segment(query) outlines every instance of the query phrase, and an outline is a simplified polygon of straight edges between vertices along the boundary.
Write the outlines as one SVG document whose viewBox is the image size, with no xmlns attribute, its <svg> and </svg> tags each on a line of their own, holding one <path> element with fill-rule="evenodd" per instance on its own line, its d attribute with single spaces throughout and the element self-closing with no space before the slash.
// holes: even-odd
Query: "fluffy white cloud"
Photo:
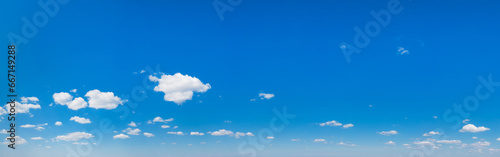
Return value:
<svg viewBox="0 0 500 157">
<path fill-rule="evenodd" d="M 72 132 L 74 133 L 70 133 L 66 135 L 61 135 L 56 137 L 57 140 L 70 141 L 79 141 L 81 139 L 88 139 L 94 137 L 92 134 L 84 132 Z"/>
<path fill-rule="evenodd" d="M 237 132 L 234 134 L 235 138 L 239 138 L 243 136 L 255 136 L 250 132 L 245 133 L 241 132 Z"/>
<path fill-rule="evenodd" d="M 119 134 L 112 137 L 115 139 L 124 139 L 131 138 L 127 135 L 123 134 Z"/>
<path fill-rule="evenodd" d="M 33 128 L 38 131 L 44 130 L 46 128 L 42 127 L 48 125 L 48 123 L 43 123 L 45 124 L 40 124 L 36 125 L 28 124 L 22 125 L 19 127 L 26 128 Z"/>
<path fill-rule="evenodd" d="M 436 143 L 449 144 L 460 144 L 463 142 L 459 140 L 439 140 L 441 141 L 436 141 Z"/>
<path fill-rule="evenodd" d="M 124 132 L 130 135 L 140 135 L 138 134 L 142 131 L 141 130 L 137 128 L 133 129 L 132 128 L 128 128 L 122 131 L 123 132 Z"/>
<path fill-rule="evenodd" d="M 222 130 L 211 132 L 212 137 L 213 136 L 224 136 L 226 135 L 231 136 L 235 134 L 233 132 L 229 130 L 221 129 Z"/>
<path fill-rule="evenodd" d="M 500 141 L 500 138 L 495 139 L 498 141 Z"/>
<path fill-rule="evenodd" d="M 73 95 L 72 97 L 69 93 L 63 92 L 59 92 L 61 93 L 54 93 L 53 96 L 54 101 L 56 104 L 65 105 L 69 108 L 73 110 L 77 110 L 82 108 L 86 108 L 87 107 L 87 103 L 83 98 L 79 97 L 78 97 L 73 100 Z"/>
<path fill-rule="evenodd" d="M 430 133 L 424 133 L 423 136 L 430 136 L 437 135 L 441 134 L 441 133 L 433 131 L 428 132 Z"/>
<path fill-rule="evenodd" d="M 194 92 L 203 93 L 207 91 L 207 90 L 211 88 L 210 84 L 205 84 L 201 82 L 198 78 L 185 75 L 180 74 L 182 73 L 177 73 L 173 75 L 167 75 L 163 74 L 160 78 L 150 75 L 149 80 L 153 82 L 158 82 L 158 86 L 155 86 L 154 91 L 159 92 L 164 92 L 164 100 L 173 102 L 179 105 L 183 103 L 188 100 L 191 100 Z"/>
<path fill-rule="evenodd" d="M 20 127 L 25 128 L 33 128 L 37 125 L 26 124 L 25 125 L 21 125 Z"/>
<path fill-rule="evenodd" d="M 170 128 L 170 126 L 168 125 L 161 125 L 161 128 L 165 129 L 166 128 Z"/>
<path fill-rule="evenodd" d="M 195 132 L 191 132 L 190 135 L 203 136 L 204 134 L 205 133 Z"/>
<path fill-rule="evenodd" d="M 157 117 L 153 119 L 153 123 L 156 122 L 170 122 L 174 120 L 173 118 L 165 119 L 164 119 L 161 117 Z"/>
<path fill-rule="evenodd" d="M 274 97 L 275 95 L 274 94 L 264 93 L 259 93 L 259 97 L 261 97 L 261 99 L 270 99 Z"/>
<path fill-rule="evenodd" d="M 74 121 L 79 123 L 82 124 L 87 124 L 92 122 L 88 119 L 76 116 L 73 117 L 72 118 L 71 116 L 70 121 Z"/>
<path fill-rule="evenodd" d="M 342 126 L 342 123 L 340 123 L 334 120 L 330 121 L 328 121 L 324 123 L 321 123 L 318 125 L 323 126 Z"/>
<path fill-rule="evenodd" d="M 136 123 L 132 121 L 132 122 L 128 124 L 128 126 L 133 127 L 137 127 Z"/>
<path fill-rule="evenodd" d="M 57 126 L 61 126 L 62 124 L 62 122 L 58 121 L 54 124 Z"/>
<path fill-rule="evenodd" d="M 313 143 L 314 142 L 326 142 L 326 140 L 324 139 L 314 139 Z"/>
<path fill-rule="evenodd" d="M 0 108 L 0 116 L 8 113 L 7 112 L 7 111 L 1 107 Z"/>
<path fill-rule="evenodd" d="M 395 145 L 395 142 L 391 141 L 385 143 L 383 144 L 391 145 Z"/>
<path fill-rule="evenodd" d="M 77 89 L 74 89 L 70 90 L 70 92 L 75 93 L 77 92 Z"/>
<path fill-rule="evenodd" d="M 491 143 L 487 141 L 480 141 L 470 144 L 471 146 L 476 147 L 481 147 L 490 146 Z"/>
<path fill-rule="evenodd" d="M 144 132 L 143 135 L 147 137 L 154 137 L 154 134 L 146 132 Z"/>
<path fill-rule="evenodd" d="M 379 134 L 387 136 L 392 135 L 398 134 L 398 132 L 394 130 L 390 130 L 392 131 L 386 131 L 378 132 Z"/>
<path fill-rule="evenodd" d="M 15 108 L 16 114 L 23 113 L 29 113 L 29 110 L 32 109 L 41 109 L 41 107 L 38 102 L 39 100 L 38 98 L 34 97 L 21 97 L 21 102 L 15 102 Z M 7 114 L 7 111 L 10 111 L 11 108 L 9 104 L 6 104 L 5 106 L 5 110 L 0 110 L 0 115 L 5 114 Z"/>
<path fill-rule="evenodd" d="M 184 133 L 180 131 L 176 132 L 167 132 L 167 134 L 180 135 L 184 135 Z"/>
<path fill-rule="evenodd" d="M 105 109 L 109 110 L 114 109 L 118 107 L 118 105 L 123 105 L 124 102 L 126 102 L 126 100 L 122 100 L 122 99 L 116 96 L 114 96 L 114 93 L 110 92 L 102 92 L 96 89 L 95 89 L 86 93 L 85 97 L 89 98 L 88 99 L 89 106 L 90 108 L 101 109 Z"/>
<path fill-rule="evenodd" d="M 30 139 L 35 140 L 42 140 L 44 138 L 40 137 L 33 137 Z"/>
<path fill-rule="evenodd" d="M 68 108 L 72 109 L 73 110 L 77 110 L 82 108 L 86 108 L 87 107 L 87 103 L 83 98 L 79 97 L 77 98 L 76 98 L 72 101 L 67 104 Z"/>
<path fill-rule="evenodd" d="M 53 96 L 54 101 L 56 104 L 65 105 L 72 101 L 73 97 L 68 93 L 64 92 L 59 92 L 61 93 L 54 93 Z"/>
<path fill-rule="evenodd" d="M 425 140 L 427 141 L 417 141 L 413 142 L 413 144 L 418 145 L 425 145 L 432 146 L 436 145 L 432 142 L 434 141 Z"/>
<path fill-rule="evenodd" d="M 349 128 L 355 126 L 352 124 L 347 124 L 343 125 L 343 128 Z"/>
<path fill-rule="evenodd" d="M 15 136 L 15 144 L 18 145 L 24 144 L 28 143 L 25 139 L 19 136 Z M 11 143 L 8 138 L 4 138 L 6 139 L 3 141 L 7 141 L 2 143 L 6 145 L 12 144 Z"/>
<path fill-rule="evenodd" d="M 459 129 L 459 132 L 473 132 L 471 133 L 481 132 L 485 131 L 490 130 L 490 129 L 483 126 L 477 127 L 475 125 L 471 124 L 468 124 L 464 126 L 463 127 L 460 131 Z"/>
<path fill-rule="evenodd" d="M 27 103 L 31 101 L 32 102 L 37 102 L 40 100 L 36 97 L 21 97 L 21 103 Z"/>
</svg>

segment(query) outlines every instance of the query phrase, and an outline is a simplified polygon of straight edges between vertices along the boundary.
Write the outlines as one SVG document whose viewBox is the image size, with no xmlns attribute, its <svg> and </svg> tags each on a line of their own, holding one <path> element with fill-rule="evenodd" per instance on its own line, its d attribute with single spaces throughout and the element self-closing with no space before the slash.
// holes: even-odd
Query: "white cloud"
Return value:
<svg viewBox="0 0 500 157">
<path fill-rule="evenodd" d="M 38 98 L 34 97 L 21 97 L 21 102 L 19 102 L 15 101 L 15 108 L 16 114 L 23 113 L 29 113 L 29 110 L 32 109 L 41 109 L 41 107 L 38 102 L 39 101 Z M 8 110 L 9 112 L 11 108 L 9 104 L 6 104 L 5 106 L 5 110 L 0 110 L 0 115 L 5 114 L 6 114 Z"/>
<path fill-rule="evenodd" d="M 119 134 L 114 136 L 113 135 L 113 139 L 124 139 L 131 138 L 127 135 L 123 134 Z"/>
<path fill-rule="evenodd" d="M 74 100 L 67 104 L 68 108 L 72 109 L 73 110 L 77 110 L 82 108 L 86 108 L 87 107 L 87 103 L 83 98 L 79 97 L 75 98 Z"/>
<path fill-rule="evenodd" d="M 153 119 L 153 123 L 156 122 L 170 122 L 174 120 L 173 118 L 165 119 L 164 119 L 160 117 L 157 117 Z"/>
<path fill-rule="evenodd" d="M 229 130 L 221 129 L 222 130 L 211 132 L 212 137 L 213 136 L 222 136 L 226 135 L 231 136 L 235 134 L 233 132 Z"/>
<path fill-rule="evenodd" d="M 300 139 L 291 139 L 291 141 L 296 142 L 296 141 L 300 141 Z"/>
<path fill-rule="evenodd" d="M 203 93 L 207 91 L 207 90 L 211 88 L 210 84 L 203 84 L 198 78 L 185 75 L 180 74 L 182 73 L 177 73 L 173 75 L 167 75 L 163 74 L 160 78 L 150 75 L 149 80 L 153 82 L 158 82 L 158 86 L 155 86 L 154 91 L 159 92 L 164 92 L 164 100 L 173 102 L 179 105 L 183 103 L 188 100 L 191 100 L 194 92 Z"/>
<path fill-rule="evenodd" d="M 62 124 L 62 122 L 58 121 L 54 124 L 57 126 L 61 126 Z"/>
<path fill-rule="evenodd" d="M 330 121 L 328 121 L 324 123 L 321 123 L 318 125 L 323 126 L 342 126 L 342 123 L 340 123 L 334 120 Z"/>
<path fill-rule="evenodd" d="M 441 141 L 436 141 L 436 143 L 449 144 L 460 144 L 463 142 L 459 140 L 439 140 Z"/>
<path fill-rule="evenodd" d="M 70 141 L 79 141 L 81 139 L 88 139 L 94 137 L 92 134 L 84 132 L 72 132 L 74 133 L 70 133 L 66 135 L 61 135 L 56 137 L 57 140 Z"/>
<path fill-rule="evenodd" d="M 143 135 L 147 137 L 154 137 L 154 134 L 146 132 L 144 132 Z"/>
<path fill-rule="evenodd" d="M 474 137 L 471 138 L 473 139 L 478 139 L 478 138 L 474 136 Z"/>
<path fill-rule="evenodd" d="M 70 90 L 70 92 L 75 93 L 77 92 L 77 89 L 74 89 Z"/>
<path fill-rule="evenodd" d="M 20 137 L 21 136 L 15 136 L 15 144 L 18 145 L 24 144 L 28 143 L 25 139 Z M 7 142 L 2 142 L 4 143 L 2 144 L 8 145 L 12 143 L 10 142 L 9 138 L 5 138 L 5 140 L 3 140 Z"/>
<path fill-rule="evenodd" d="M 459 132 L 473 132 L 471 133 L 481 132 L 485 131 L 490 130 L 490 129 L 483 126 L 477 127 L 475 125 L 471 124 L 468 124 L 464 126 L 463 127 L 460 131 L 459 129 Z"/>
<path fill-rule="evenodd" d="M 132 122 L 128 124 L 128 126 L 133 127 L 137 127 L 136 123 L 132 121 Z"/>
<path fill-rule="evenodd" d="M 53 96 L 54 101 L 56 104 L 65 105 L 72 101 L 73 97 L 68 93 L 64 92 L 59 92 L 61 93 L 54 93 Z"/>
<path fill-rule="evenodd" d="M 83 98 L 79 97 L 78 97 L 73 100 L 73 95 L 72 97 L 69 93 L 63 92 L 59 92 L 61 93 L 54 93 L 53 96 L 54 101 L 56 104 L 65 105 L 69 108 L 73 110 L 77 110 L 80 109 L 85 108 L 87 107 L 87 103 Z"/>
<path fill-rule="evenodd" d="M 274 94 L 264 93 L 259 93 L 259 97 L 261 97 L 261 99 L 270 99 L 274 97 L 275 95 Z"/>
<path fill-rule="evenodd" d="M 418 145 L 425 145 L 434 146 L 435 144 L 431 141 L 427 140 L 425 141 L 417 141 L 413 142 L 413 144 Z"/>
<path fill-rule="evenodd" d="M 339 142 L 338 145 L 351 146 L 357 146 L 354 144 L 348 144 L 343 142 Z"/>
<path fill-rule="evenodd" d="M 71 116 L 70 121 L 74 121 L 79 123 L 82 124 L 87 124 L 92 122 L 89 120 L 89 119 L 76 116 L 73 117 L 72 118 Z"/>
<path fill-rule="evenodd" d="M 480 141 L 470 144 L 471 146 L 476 147 L 481 147 L 490 146 L 491 143 L 486 141 Z"/>
<path fill-rule="evenodd" d="M 343 125 L 343 128 L 349 128 L 355 126 L 352 124 L 347 124 Z"/>
<path fill-rule="evenodd" d="M 35 140 L 42 140 L 44 138 L 40 137 L 33 137 L 30 139 Z"/>
<path fill-rule="evenodd" d="M 168 125 L 161 125 L 161 128 L 165 129 L 166 128 L 170 128 L 170 126 Z"/>
<path fill-rule="evenodd" d="M 116 96 L 115 97 L 113 92 L 100 92 L 99 90 L 95 89 L 86 93 L 85 97 L 87 97 L 89 101 L 88 100 L 89 106 L 90 108 L 101 109 L 105 109 L 109 110 L 114 109 L 118 107 L 118 105 L 123 105 L 124 102 L 126 102 L 126 100 L 122 100 L 122 99 Z"/>
<path fill-rule="evenodd" d="M 274 137 L 272 136 L 267 136 L 267 139 L 274 139 Z"/>
<path fill-rule="evenodd" d="M 385 143 L 383 144 L 391 145 L 395 145 L 395 142 L 391 141 Z"/>
<path fill-rule="evenodd" d="M 42 127 L 48 125 L 48 123 L 44 123 L 42 124 L 35 125 L 29 124 L 22 125 L 19 127 L 26 128 L 33 128 L 38 131 L 44 130 L 46 128 Z"/>
<path fill-rule="evenodd" d="M 245 133 L 243 132 L 237 132 L 234 134 L 235 138 L 239 138 L 245 136 L 255 136 L 250 132 Z"/>
<path fill-rule="evenodd" d="M 33 128 L 37 125 L 26 124 L 25 125 L 21 125 L 20 127 L 25 128 Z"/>
<path fill-rule="evenodd" d="M 430 136 L 437 135 L 441 134 L 441 133 L 433 131 L 428 132 L 430 133 L 424 133 L 423 136 Z"/>
<path fill-rule="evenodd" d="M 178 132 L 167 132 L 167 134 L 180 135 L 184 135 L 184 133 L 180 131 L 176 131 Z"/>
<path fill-rule="evenodd" d="M 196 132 L 191 132 L 190 135 L 193 135 L 200 136 L 204 135 L 204 133 Z"/>
<path fill-rule="evenodd" d="M 392 135 L 398 134 L 398 132 L 394 130 L 390 130 L 392 131 L 386 131 L 378 132 L 379 134 L 387 136 Z"/>
<path fill-rule="evenodd" d="M 36 102 L 38 102 L 40 100 L 36 97 L 21 97 L 21 103 Z"/>
<path fill-rule="evenodd" d="M 8 113 L 7 112 L 7 111 L 1 107 L 0 108 L 0 116 Z"/>
<path fill-rule="evenodd" d="M 323 139 L 314 139 L 313 143 L 314 142 L 325 142 L 327 140 Z"/>
<path fill-rule="evenodd" d="M 77 142 L 75 142 L 71 144 L 80 145 L 88 145 L 90 143 L 84 142 L 79 142 L 81 143 Z"/>
<path fill-rule="evenodd" d="M 409 51 L 402 47 L 398 47 L 398 53 L 401 55 L 405 54 L 409 54 Z"/>
<path fill-rule="evenodd" d="M 466 119 L 462 121 L 462 122 L 466 124 L 471 120 L 468 119 Z"/>
<path fill-rule="evenodd" d="M 122 131 L 123 132 L 124 132 L 130 135 L 140 135 L 138 134 L 142 131 L 141 130 L 137 128 L 133 129 L 132 128 L 128 128 Z"/>
</svg>

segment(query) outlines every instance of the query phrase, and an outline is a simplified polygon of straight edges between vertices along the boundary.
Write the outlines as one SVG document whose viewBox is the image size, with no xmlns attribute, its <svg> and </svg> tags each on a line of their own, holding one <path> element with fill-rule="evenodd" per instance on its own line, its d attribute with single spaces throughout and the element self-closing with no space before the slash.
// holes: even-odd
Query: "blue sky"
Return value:
<svg viewBox="0 0 500 157">
<path fill-rule="evenodd" d="M 389 156 L 409 156 L 414 153 L 429 156 L 474 156 L 487 157 L 500 155 L 500 120 L 498 113 L 500 103 L 498 61 L 500 49 L 497 45 L 500 24 L 497 18 L 500 5 L 497 1 L 430 1 L 426 0 L 376 1 L 289 1 L 285 2 L 255 1 L 110 1 L 88 2 L 71 0 L 67 2 L 42 0 L 58 6 L 58 12 L 48 12 L 35 1 L 4 2 L 0 11 L 2 44 L 17 43 L 17 88 L 20 106 L 30 104 L 32 108 L 17 116 L 17 135 L 24 139 L 13 151 L 2 145 L 0 151 L 8 156 L 54 156 L 131 157 L 143 155 L 154 156 L 216 156 L 227 157 L 256 155 L 260 157 L 347 156 L 353 157 L 364 156 L 384 157 Z M 371 40 L 365 47 L 356 46 L 358 34 L 355 30 L 356 26 Z M 385 27 L 371 13 L 387 12 L 392 16 Z M 1 111 L 0 130 L 8 128 L 7 115 Z M 379 25 L 379 32 L 366 34 L 366 25 Z M 348 61 L 344 54 L 354 47 L 360 52 L 351 54 Z M 228 10 L 219 16 L 213 4 Z M 28 31 L 24 19 L 33 24 L 36 29 Z M 14 34 L 25 40 L 11 40 Z M 5 89 L 0 94 L 7 95 Z M 0 134 L 3 139 L 8 134 Z"/>
</svg>

